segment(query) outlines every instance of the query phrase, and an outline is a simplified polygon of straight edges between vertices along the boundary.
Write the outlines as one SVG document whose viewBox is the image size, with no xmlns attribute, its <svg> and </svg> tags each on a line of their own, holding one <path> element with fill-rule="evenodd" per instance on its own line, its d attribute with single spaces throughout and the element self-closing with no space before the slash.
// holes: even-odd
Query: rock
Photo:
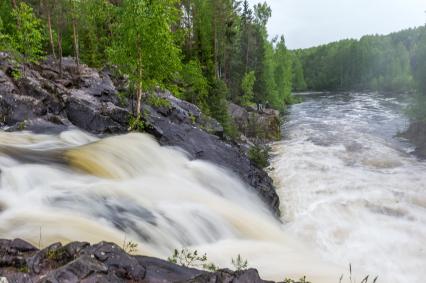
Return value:
<svg viewBox="0 0 426 283">
<path fill-rule="evenodd" d="M 73 282 L 79 282 L 84 279 L 86 279 L 91 275 L 100 273 L 107 274 L 108 268 L 106 265 L 92 257 L 87 255 L 84 255 L 69 263 L 64 266 L 50 272 L 42 279 L 38 282 L 43 283 L 50 283 Z"/>
<path fill-rule="evenodd" d="M 111 133 L 124 133 L 127 129 L 127 123 L 130 114 L 127 110 L 114 105 L 111 103 L 104 103 L 93 97 L 81 90 L 73 90 L 67 101 L 66 110 L 68 119 L 75 125 L 80 128 L 95 134 Z"/>
<path fill-rule="evenodd" d="M 409 127 L 405 132 L 401 134 L 401 136 L 407 139 L 416 147 L 414 152 L 413 153 L 417 156 L 422 159 L 426 159 L 426 122 L 415 121 L 411 121 Z"/>
<path fill-rule="evenodd" d="M 138 256 L 136 257 L 140 264 L 146 268 L 146 274 L 145 281 L 155 283 L 180 282 L 184 282 L 190 280 L 195 277 L 208 272 L 199 270 L 192 268 L 183 267 L 160 259 L 150 257 Z"/>
<path fill-rule="evenodd" d="M 116 245 L 112 243 L 103 242 L 96 245 L 88 247 L 84 249 L 80 253 L 80 255 L 86 255 L 95 258 L 107 266 L 109 272 L 112 272 L 121 278 L 138 282 L 144 279 L 146 270 L 144 266 L 140 265 L 139 261 L 134 257 L 131 256 L 124 252 L 121 248 Z"/>
<path fill-rule="evenodd" d="M 228 111 L 234 122 L 237 128 L 242 134 L 251 139 L 259 139 L 264 142 L 276 141 L 281 138 L 281 123 L 278 111 L 271 109 L 263 109 L 262 113 L 250 108 L 244 108 L 240 106 L 233 103 L 229 103 Z"/>
<path fill-rule="evenodd" d="M 198 276 L 186 282 L 191 283 L 214 283 L 218 282 L 227 283 L 263 283 L 268 282 L 261 279 L 256 269 L 252 269 L 234 272 L 230 270 L 224 269 L 225 270 L 220 270 L 214 273 L 206 273 Z"/>
<path fill-rule="evenodd" d="M 3 258 L 7 257 L 15 259 L 8 262 L 0 261 L 0 282 L 17 282 L 60 283 L 67 282 L 71 283 L 84 282 L 90 283 L 125 282 L 147 282 L 154 283 L 185 282 L 192 283 L 201 282 L 264 283 L 256 270 L 252 269 L 242 271 L 220 270 L 214 273 L 181 266 L 159 259 L 143 256 L 131 256 L 115 244 L 104 242 L 94 245 L 82 242 L 74 242 L 63 246 L 58 242 L 42 250 L 38 250 L 30 244 L 20 239 L 14 240 L 0 240 L 0 256 Z M 19 258 L 19 264 L 15 263 Z"/>
</svg>

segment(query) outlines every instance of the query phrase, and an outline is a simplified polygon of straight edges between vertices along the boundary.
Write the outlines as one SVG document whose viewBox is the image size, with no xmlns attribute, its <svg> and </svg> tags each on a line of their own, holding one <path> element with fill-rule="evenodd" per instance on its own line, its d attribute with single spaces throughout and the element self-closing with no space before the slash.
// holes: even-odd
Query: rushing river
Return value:
<svg viewBox="0 0 426 283">
<path fill-rule="evenodd" d="M 306 274 L 313 283 L 335 283 L 351 262 L 360 280 L 362 274 L 380 275 L 379 283 L 420 283 L 425 278 L 426 200 L 426 165 L 408 154 L 410 146 L 393 136 L 407 125 L 397 99 L 374 95 L 305 95 L 305 102 L 292 107 L 284 128 L 285 139 L 274 146 L 273 173 L 282 202 L 283 224 L 276 220 L 256 195 L 231 173 L 207 162 L 190 160 L 180 149 L 159 146 L 149 135 L 133 134 L 100 139 L 74 129 L 57 135 L 0 132 L 0 238 L 22 238 L 36 245 L 45 246 L 56 241 L 68 242 L 76 240 L 94 242 L 106 240 L 121 244 L 125 241 L 137 242 L 140 253 L 165 258 L 171 255 L 174 248 L 188 247 L 207 254 L 210 261 L 222 267 L 231 267 L 231 259 L 240 254 L 267 279 L 282 280 L 286 277 L 299 278 Z"/>
<path fill-rule="evenodd" d="M 403 113 L 404 105 L 399 98 L 376 94 L 351 93 L 353 94 L 303 94 L 304 102 L 291 107 L 284 128 L 285 139 L 274 146 L 273 173 L 278 187 L 286 230 L 290 234 L 295 235 L 302 241 L 316 246 L 324 257 L 335 263 L 352 264 L 353 269 L 360 270 L 371 275 L 379 275 L 379 282 L 387 283 L 424 282 L 426 275 L 426 165 L 408 153 L 413 150 L 410 145 L 397 137 L 398 132 L 403 131 L 407 125 L 407 120 Z"/>
<path fill-rule="evenodd" d="M 76 130 L 55 135 L 37 135 L 29 133 L 10 133 L 0 132 L 0 238 L 22 238 L 36 245 L 45 246 L 56 241 L 68 242 L 76 240 L 94 242 L 105 240 L 121 244 L 125 241 L 137 242 L 140 253 L 165 258 L 172 254 L 173 249 L 187 247 L 207 254 L 210 261 L 221 267 L 231 267 L 231 260 L 239 254 L 249 262 L 249 266 L 258 268 L 264 278 L 282 280 L 286 277 L 299 278 L 305 274 L 319 283 L 328 283 L 337 279 L 340 271 L 322 259 L 308 246 L 285 232 L 281 223 L 275 219 L 255 194 L 236 177 L 225 170 L 205 162 L 189 160 L 185 154 L 177 149 L 161 147 L 148 135 L 134 134 L 98 139 Z"/>
</svg>

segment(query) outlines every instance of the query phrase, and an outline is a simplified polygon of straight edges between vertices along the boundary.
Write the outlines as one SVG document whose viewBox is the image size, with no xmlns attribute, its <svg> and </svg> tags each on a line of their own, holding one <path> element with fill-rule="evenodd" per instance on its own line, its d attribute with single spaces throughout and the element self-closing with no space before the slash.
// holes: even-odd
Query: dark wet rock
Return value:
<svg viewBox="0 0 426 283">
<path fill-rule="evenodd" d="M 43 278 L 39 282 L 51 283 L 70 282 L 78 282 L 85 279 L 87 280 L 89 276 L 94 275 L 99 275 L 99 273 L 107 274 L 108 268 L 105 264 L 90 256 L 84 255 L 79 257 L 71 262 L 57 269 L 50 272 Z"/>
<path fill-rule="evenodd" d="M 267 142 L 279 140 L 281 137 L 281 122 L 279 112 L 275 110 L 271 109 L 263 109 L 262 111 L 258 111 L 249 107 L 242 107 L 233 103 L 229 103 L 228 111 L 235 124 L 237 128 L 242 134 L 250 139 L 255 140 L 260 140 L 264 142 Z"/>
<path fill-rule="evenodd" d="M 13 241 L 7 240 L 0 240 L 0 277 L 6 278 L 10 283 L 17 282 L 59 283 L 66 282 L 72 283 L 76 282 L 149 282 L 153 283 L 186 282 L 191 283 L 200 282 L 213 282 L 260 283 L 267 282 L 260 279 L 258 272 L 253 269 L 242 271 L 220 270 L 216 272 L 209 272 L 181 266 L 156 258 L 141 256 L 133 256 L 128 254 L 118 246 L 112 243 L 103 242 L 92 246 L 87 243 L 75 242 L 63 246 L 57 242 L 42 250 L 38 250 L 30 244 L 18 239 Z M 4 258 L 10 259 L 5 262 Z"/>
<path fill-rule="evenodd" d="M 155 258 L 142 256 L 137 256 L 136 258 L 140 264 L 146 268 L 146 272 L 145 281 L 155 283 L 178 282 L 185 282 L 193 278 L 203 274 L 206 274 L 207 272 L 191 268 L 184 267 L 170 263 L 170 262 Z"/>
<path fill-rule="evenodd" d="M 426 159 L 426 122 L 412 121 L 409 126 L 409 127 L 405 132 L 401 134 L 401 136 L 407 139 L 415 146 L 415 150 L 413 153 L 419 157 L 419 158 Z"/>
<path fill-rule="evenodd" d="M 96 134 L 111 133 L 124 133 L 127 129 L 127 123 L 129 119 L 129 113 L 128 111 L 110 103 L 103 103 L 93 96 L 90 96 L 82 90 L 74 90 L 68 99 L 66 109 L 68 118 L 73 124 L 82 129 Z"/>
<path fill-rule="evenodd" d="M 220 270 L 214 273 L 206 273 L 198 276 L 186 282 L 189 283 L 214 283 L 218 282 L 229 283 L 263 283 L 268 282 L 261 279 L 256 269 L 252 269 L 241 271 L 236 271 L 236 272 L 226 269 L 223 270 Z"/>
</svg>

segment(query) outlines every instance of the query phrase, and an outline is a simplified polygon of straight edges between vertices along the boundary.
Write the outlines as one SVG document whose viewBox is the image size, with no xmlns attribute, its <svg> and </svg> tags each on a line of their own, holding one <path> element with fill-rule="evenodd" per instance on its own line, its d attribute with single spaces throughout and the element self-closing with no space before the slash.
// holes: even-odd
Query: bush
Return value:
<svg viewBox="0 0 426 283">
<path fill-rule="evenodd" d="M 248 265 L 248 261 L 247 260 L 242 258 L 241 255 L 239 255 L 234 259 L 231 260 L 232 264 L 237 272 L 238 271 L 239 271 L 247 269 Z"/>
<path fill-rule="evenodd" d="M 186 248 L 184 248 L 180 250 L 175 249 L 172 256 L 168 258 L 168 261 L 172 263 L 180 265 L 185 267 L 202 268 L 209 271 L 215 271 L 218 269 L 216 265 L 212 263 L 207 262 L 207 254 L 199 255 L 197 250 L 192 251 Z"/>
<path fill-rule="evenodd" d="M 129 122 L 129 131 L 133 131 L 142 132 L 145 130 L 145 124 L 141 116 L 140 115 L 138 116 L 131 116 Z"/>
<path fill-rule="evenodd" d="M 260 168 L 265 168 L 269 166 L 270 165 L 269 160 L 270 147 L 268 146 L 254 145 L 256 146 L 253 146 L 249 149 L 248 156 L 251 162 Z"/>
</svg>

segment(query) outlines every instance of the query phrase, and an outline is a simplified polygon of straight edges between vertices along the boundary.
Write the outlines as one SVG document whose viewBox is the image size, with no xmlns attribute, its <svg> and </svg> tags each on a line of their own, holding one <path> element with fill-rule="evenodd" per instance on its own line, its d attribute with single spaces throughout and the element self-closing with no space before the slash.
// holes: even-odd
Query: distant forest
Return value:
<svg viewBox="0 0 426 283">
<path fill-rule="evenodd" d="M 426 45 L 426 27 L 413 28 L 383 36 L 377 35 L 364 36 L 359 40 L 344 40 L 312 48 L 293 51 L 299 62 L 294 71 L 299 72 L 293 81 L 294 90 L 326 90 L 330 91 L 341 90 L 360 90 L 406 92 L 412 91 L 423 82 L 426 61 L 424 56 Z"/>
</svg>

